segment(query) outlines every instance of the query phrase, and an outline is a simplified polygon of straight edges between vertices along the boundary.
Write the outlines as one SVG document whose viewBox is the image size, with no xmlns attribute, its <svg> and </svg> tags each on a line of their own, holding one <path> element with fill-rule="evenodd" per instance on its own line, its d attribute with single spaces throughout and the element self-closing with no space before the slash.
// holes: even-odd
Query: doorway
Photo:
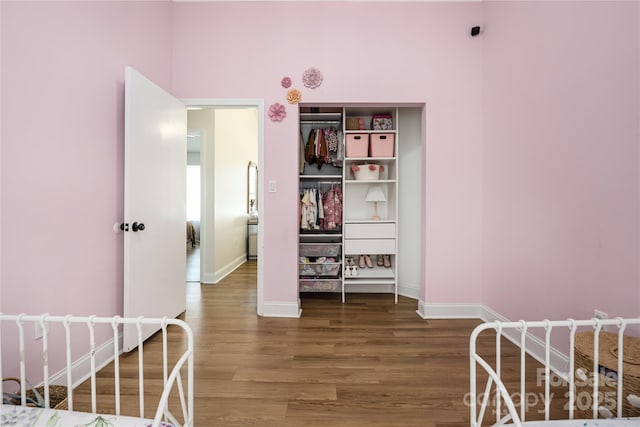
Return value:
<svg viewBox="0 0 640 427">
<path fill-rule="evenodd" d="M 186 234 L 186 283 L 192 282 L 201 283 L 200 251 L 200 227 L 202 212 L 202 204 L 201 183 L 202 179 L 201 168 L 201 148 L 203 136 L 203 129 L 188 129 L 187 134 L 187 155 L 186 178 L 186 213 L 187 217 Z"/>
<path fill-rule="evenodd" d="M 196 140 L 200 140 L 198 156 L 192 155 L 192 163 L 200 163 L 201 189 L 201 216 L 199 224 L 194 220 L 195 246 L 191 251 L 191 255 L 199 255 L 199 282 L 206 284 L 215 284 L 248 260 L 248 219 L 255 221 L 256 212 L 250 214 L 247 203 L 248 193 L 247 164 L 252 163 L 259 165 L 262 161 L 263 100 L 186 100 L 188 115 L 189 140 L 193 140 L 192 146 L 195 152 Z M 262 314 L 261 258 L 262 242 L 261 229 L 263 225 L 260 219 L 263 213 L 257 206 L 258 226 L 257 297 L 258 303 L 258 314 Z M 258 194 L 262 194 L 262 170 L 258 167 Z M 195 257 L 187 258 L 188 267 L 196 264 Z"/>
</svg>

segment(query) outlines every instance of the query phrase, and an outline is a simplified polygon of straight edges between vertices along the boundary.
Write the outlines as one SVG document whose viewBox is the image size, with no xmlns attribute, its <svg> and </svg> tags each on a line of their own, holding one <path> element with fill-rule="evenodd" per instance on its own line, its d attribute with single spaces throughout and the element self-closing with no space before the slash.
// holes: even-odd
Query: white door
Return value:
<svg viewBox="0 0 640 427">
<path fill-rule="evenodd" d="M 187 113 L 183 103 L 128 66 L 125 74 L 125 132 L 124 273 L 124 317 L 164 317 L 173 318 L 186 310 L 185 265 L 186 153 Z M 124 328 L 124 351 L 129 351 L 138 346 L 137 327 L 133 325 Z M 143 339 L 149 338 L 157 329 L 146 326 L 143 330 Z"/>
</svg>

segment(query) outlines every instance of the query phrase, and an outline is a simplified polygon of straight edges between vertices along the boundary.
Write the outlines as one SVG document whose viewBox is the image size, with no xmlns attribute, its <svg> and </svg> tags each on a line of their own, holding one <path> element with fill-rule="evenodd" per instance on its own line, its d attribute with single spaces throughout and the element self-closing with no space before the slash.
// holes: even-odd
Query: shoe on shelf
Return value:
<svg viewBox="0 0 640 427">
<path fill-rule="evenodd" d="M 351 268 L 350 266 L 346 266 L 344 270 L 344 275 L 345 277 L 349 277 L 353 274 L 351 272 Z"/>
<path fill-rule="evenodd" d="M 369 268 L 373 268 L 373 265 L 369 255 L 365 255 L 364 259 L 365 259 L 366 266 Z"/>
<path fill-rule="evenodd" d="M 365 257 L 364 255 L 360 255 L 359 260 L 359 267 L 361 268 L 365 268 Z"/>
<path fill-rule="evenodd" d="M 377 263 L 376 261 L 377 266 L 381 266 L 380 267 L 384 265 L 383 255 L 378 254 L 377 257 Z"/>
<path fill-rule="evenodd" d="M 391 268 L 390 255 L 384 255 L 383 260 L 384 258 L 384 267 L 387 268 Z"/>
<path fill-rule="evenodd" d="M 357 266 L 353 266 L 352 268 L 351 275 L 352 277 L 356 277 L 358 276 L 358 272 L 357 268 L 358 268 Z"/>
</svg>

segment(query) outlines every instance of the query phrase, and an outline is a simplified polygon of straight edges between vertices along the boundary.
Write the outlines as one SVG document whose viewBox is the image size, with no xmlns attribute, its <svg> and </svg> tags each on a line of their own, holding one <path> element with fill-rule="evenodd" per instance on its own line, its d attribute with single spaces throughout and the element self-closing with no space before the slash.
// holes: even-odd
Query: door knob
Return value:
<svg viewBox="0 0 640 427">
<path fill-rule="evenodd" d="M 145 225 L 142 223 L 140 223 L 134 222 L 131 227 L 132 231 L 135 232 L 140 231 L 144 231 L 145 229 Z"/>
</svg>

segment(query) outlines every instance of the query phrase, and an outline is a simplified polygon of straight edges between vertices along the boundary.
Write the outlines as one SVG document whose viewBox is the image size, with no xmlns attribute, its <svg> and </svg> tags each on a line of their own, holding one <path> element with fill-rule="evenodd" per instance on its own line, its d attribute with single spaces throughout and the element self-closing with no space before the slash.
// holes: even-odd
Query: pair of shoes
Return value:
<svg viewBox="0 0 640 427">
<path fill-rule="evenodd" d="M 358 276 L 358 271 L 356 265 L 350 266 L 349 265 L 345 267 L 345 269 L 344 273 L 345 277 L 353 277 Z"/>
<path fill-rule="evenodd" d="M 390 255 L 384 255 L 383 258 L 383 264 L 385 268 L 391 268 L 391 266 Z"/>
<path fill-rule="evenodd" d="M 359 262 L 359 266 L 360 268 L 364 268 L 366 263 L 366 267 L 371 268 L 373 268 L 373 264 L 372 263 L 369 255 L 360 255 Z"/>
<path fill-rule="evenodd" d="M 355 263 L 352 257 L 348 257 L 346 258 L 345 259 L 345 264 L 348 266 L 355 266 Z"/>
</svg>

